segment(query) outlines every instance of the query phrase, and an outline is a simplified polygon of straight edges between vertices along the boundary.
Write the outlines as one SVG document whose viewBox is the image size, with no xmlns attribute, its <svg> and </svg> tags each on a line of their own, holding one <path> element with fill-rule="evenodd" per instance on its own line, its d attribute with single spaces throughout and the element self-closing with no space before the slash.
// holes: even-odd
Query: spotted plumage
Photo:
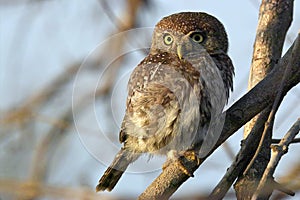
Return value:
<svg viewBox="0 0 300 200">
<path fill-rule="evenodd" d="M 205 139 L 211 130 L 217 130 L 212 128 L 226 103 L 229 96 L 229 91 L 232 87 L 233 65 L 227 54 L 228 46 L 227 36 L 223 25 L 214 17 L 205 13 L 197 12 L 182 12 L 165 17 L 157 24 L 154 31 L 149 55 L 135 68 L 131 75 L 128 85 L 128 94 L 126 106 L 126 112 L 122 124 L 119 138 L 123 146 L 108 169 L 101 178 L 97 187 L 97 191 L 112 190 L 129 164 L 133 162 L 143 153 L 170 155 L 171 151 L 180 154 L 189 151 L 199 152 L 202 145 L 207 143 Z"/>
</svg>

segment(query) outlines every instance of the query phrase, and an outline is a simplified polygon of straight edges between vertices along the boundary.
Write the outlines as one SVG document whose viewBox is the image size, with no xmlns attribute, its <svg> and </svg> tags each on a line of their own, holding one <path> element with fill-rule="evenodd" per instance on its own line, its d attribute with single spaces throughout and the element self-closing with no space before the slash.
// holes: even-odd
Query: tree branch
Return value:
<svg viewBox="0 0 300 200">
<path fill-rule="evenodd" d="M 282 49 L 285 37 L 288 29 L 292 21 L 293 5 L 293 0 L 263 0 L 260 7 L 258 24 L 256 36 L 254 46 L 253 55 L 249 78 L 248 88 L 251 89 L 259 82 L 272 70 L 276 63 L 281 57 Z M 257 116 L 245 125 L 244 134 L 244 139 L 249 134 L 252 128 L 256 121 Z"/>
<path fill-rule="evenodd" d="M 11 179 L 0 179 L 0 188 L 1 198 L 5 199 L 5 195 L 12 197 L 8 199 L 37 199 L 41 198 L 58 199 L 91 199 L 95 200 L 99 199 L 100 200 L 110 199 L 112 198 L 107 198 L 103 195 L 96 194 L 91 190 L 86 187 L 79 187 L 75 188 L 65 187 L 61 187 L 48 185 L 44 183 L 26 181 L 22 181 Z M 117 198 L 120 199 L 122 198 Z"/>
<path fill-rule="evenodd" d="M 290 144 L 299 143 L 300 143 L 300 138 L 296 138 L 292 140 Z M 280 139 L 272 139 L 272 143 L 276 144 L 280 142 L 282 140 Z"/>
<path fill-rule="evenodd" d="M 269 163 L 268 164 L 266 169 L 256 191 L 253 196 L 252 199 L 253 200 L 259 199 L 264 192 L 263 191 L 269 179 L 273 179 L 272 176 L 273 175 L 278 164 L 282 156 L 287 153 L 288 149 L 288 147 L 291 142 L 299 132 L 300 128 L 300 118 L 298 118 L 298 119 L 286 134 L 283 139 L 282 139 L 278 145 L 273 145 L 271 149 L 272 149 L 272 155 Z"/>
<path fill-rule="evenodd" d="M 227 170 L 225 174 L 222 178 L 209 196 L 209 199 L 223 199 L 230 188 L 238 176 L 243 173 L 243 172 L 252 158 L 259 143 L 261 135 L 253 134 L 256 133 L 261 133 L 263 132 L 264 124 L 270 112 L 270 108 L 268 106 L 266 109 L 262 111 L 250 133 L 245 140 L 243 140 L 241 144 L 241 148 L 237 155 L 235 160 Z"/>
<path fill-rule="evenodd" d="M 274 67 L 277 61 L 280 59 L 285 38 L 288 29 L 292 21 L 293 7 L 293 0 L 262 0 L 259 13 L 259 18 L 253 53 L 250 75 L 249 79 L 248 88 L 251 88 L 264 78 Z M 251 130 L 254 125 L 262 122 L 257 122 L 257 117 L 263 113 L 261 113 L 253 118 L 250 122 L 245 125 L 244 134 L 244 138 L 251 132 L 252 134 L 261 136 L 259 144 L 252 159 L 243 174 L 240 176 L 235 185 L 236 195 L 237 193 L 237 199 L 250 199 L 255 191 L 257 184 L 263 173 L 269 161 L 271 154 L 270 148 L 275 114 L 283 98 L 279 89 L 276 100 L 272 106 L 270 112 L 265 112 L 264 114 L 269 113 L 265 121 L 265 128 L 256 133 Z"/>
</svg>

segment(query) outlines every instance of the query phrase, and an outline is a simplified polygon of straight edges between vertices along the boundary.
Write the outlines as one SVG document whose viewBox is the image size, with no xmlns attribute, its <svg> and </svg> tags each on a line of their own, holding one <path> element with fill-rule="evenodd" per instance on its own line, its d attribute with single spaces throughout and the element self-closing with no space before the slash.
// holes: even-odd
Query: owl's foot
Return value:
<svg viewBox="0 0 300 200">
<path fill-rule="evenodd" d="M 179 154 L 181 155 L 178 157 L 179 165 L 180 169 L 186 174 L 191 177 L 194 177 L 193 173 L 194 172 L 189 169 L 185 167 L 187 162 L 196 162 L 198 166 L 200 164 L 200 160 L 197 153 L 193 151 L 185 151 Z"/>
<path fill-rule="evenodd" d="M 184 151 L 179 153 L 172 151 L 169 155 L 171 154 L 172 155 L 167 157 L 169 158 L 167 161 L 163 166 L 163 169 L 165 169 L 169 164 L 174 162 L 176 160 L 174 159 L 175 157 L 179 168 L 187 175 L 191 177 L 194 177 L 193 172 L 194 171 L 192 171 L 186 167 L 187 163 L 192 161 L 193 162 L 197 161 L 197 165 L 201 164 L 200 163 L 200 160 L 197 153 L 193 151 Z"/>
</svg>

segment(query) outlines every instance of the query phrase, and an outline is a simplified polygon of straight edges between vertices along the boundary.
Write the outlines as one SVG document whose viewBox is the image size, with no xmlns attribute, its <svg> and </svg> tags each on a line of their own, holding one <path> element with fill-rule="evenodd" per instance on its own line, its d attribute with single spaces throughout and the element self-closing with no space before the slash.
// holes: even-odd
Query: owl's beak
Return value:
<svg viewBox="0 0 300 200">
<path fill-rule="evenodd" d="M 182 45 L 180 44 L 178 44 L 177 49 L 177 54 L 180 60 L 182 60 L 182 53 L 183 55 L 182 49 Z"/>
</svg>

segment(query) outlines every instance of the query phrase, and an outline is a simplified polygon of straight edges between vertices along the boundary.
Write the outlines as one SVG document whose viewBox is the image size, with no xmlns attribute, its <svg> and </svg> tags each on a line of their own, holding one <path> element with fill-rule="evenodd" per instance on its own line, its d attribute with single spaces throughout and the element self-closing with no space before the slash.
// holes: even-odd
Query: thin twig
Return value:
<svg viewBox="0 0 300 200">
<path fill-rule="evenodd" d="M 107 0 L 98 0 L 99 4 L 101 5 L 102 9 L 107 16 L 114 25 L 115 25 L 120 31 L 122 26 L 123 28 L 122 22 L 114 13 L 109 6 L 107 2 Z"/>
<path fill-rule="evenodd" d="M 290 144 L 300 143 L 300 138 L 296 138 L 292 140 Z M 281 140 L 282 139 L 272 139 L 272 143 L 274 144 L 278 144 Z"/>
<path fill-rule="evenodd" d="M 269 179 L 268 183 L 269 182 L 271 182 L 270 185 L 272 190 L 274 189 L 282 192 L 288 195 L 293 196 L 295 195 L 295 192 L 285 187 L 281 184 L 280 184 L 273 179 Z M 268 185 L 269 188 L 269 184 L 265 184 Z"/>
<path fill-rule="evenodd" d="M 282 177 L 279 178 L 278 181 L 279 182 L 283 185 L 287 187 L 291 190 L 297 192 L 299 192 L 300 190 L 300 161 L 292 163 L 294 164 L 289 166 L 291 167 L 290 168 L 286 170 L 286 174 Z M 285 199 L 286 198 L 286 194 L 277 192 L 273 196 L 272 194 L 272 199 L 275 200 Z"/>
<path fill-rule="evenodd" d="M 120 32 L 123 31 L 127 30 L 134 27 L 136 25 L 134 25 L 136 20 L 135 16 L 136 16 L 139 9 L 138 8 L 145 2 L 142 0 L 127 0 L 127 6 L 126 11 L 127 15 L 122 18 L 126 20 L 121 20 L 117 17 L 109 6 L 106 0 L 98 0 L 98 1 L 102 8 L 104 12 L 110 20 L 117 28 Z"/>
<path fill-rule="evenodd" d="M 299 118 L 290 129 L 283 138 L 278 145 L 273 145 L 272 150 L 272 155 L 270 160 L 264 173 L 262 178 L 261 179 L 257 189 L 252 198 L 252 200 L 256 200 L 257 199 L 262 195 L 263 195 L 263 190 L 265 186 L 269 179 L 272 179 L 271 175 L 272 176 L 282 156 L 288 151 L 288 147 L 291 142 L 299 132 L 300 130 L 300 118 Z M 288 194 L 292 195 L 294 194 L 290 192 Z"/>
<path fill-rule="evenodd" d="M 235 155 L 231 147 L 227 141 L 225 141 L 222 146 L 225 152 L 231 160 L 234 160 L 235 156 Z"/>
<path fill-rule="evenodd" d="M 137 27 L 136 24 L 137 18 L 137 14 L 139 10 L 142 6 L 147 4 L 147 1 L 143 0 L 127 0 L 127 2 L 126 15 L 121 18 L 124 20 L 121 20 L 117 17 L 109 6 L 106 0 L 98 0 L 98 1 L 104 12 L 112 23 L 115 25 L 118 30 L 118 32 L 120 32 L 132 29 Z M 140 50 L 146 55 L 148 54 L 149 50 L 148 48 L 144 49 L 145 45 L 143 45 L 141 41 L 137 40 L 133 41 L 131 39 L 131 41 L 127 43 L 132 46 L 134 45 L 132 44 L 136 44 L 136 46 L 141 47 Z M 131 43 L 134 42 L 136 43 Z"/>
</svg>

